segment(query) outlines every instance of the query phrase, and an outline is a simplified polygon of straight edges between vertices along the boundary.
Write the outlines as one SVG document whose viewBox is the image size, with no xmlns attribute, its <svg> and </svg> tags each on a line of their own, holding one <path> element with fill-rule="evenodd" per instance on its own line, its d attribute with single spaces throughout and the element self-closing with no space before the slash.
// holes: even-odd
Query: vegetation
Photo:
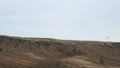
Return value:
<svg viewBox="0 0 120 68">
<path fill-rule="evenodd" d="M 0 52 L 4 51 L 2 50 L 4 49 L 0 48 Z"/>
<path fill-rule="evenodd" d="M 59 60 L 55 59 L 46 59 L 48 60 L 43 60 L 37 63 L 38 64 L 33 67 L 35 68 L 67 68 L 67 65 L 63 62 Z"/>
<path fill-rule="evenodd" d="M 22 38 L 16 37 L 0 36 L 0 42 L 2 43 L 0 46 L 0 68 L 106 68 L 105 65 L 108 65 L 108 67 L 109 68 L 109 66 L 113 66 L 113 68 L 117 68 L 117 65 L 119 68 L 120 62 L 120 58 L 119 60 L 120 52 L 120 43 L 112 42 L 106 42 L 88 41 L 78 41 L 64 40 L 46 39 L 36 38 L 38 39 L 32 38 Z"/>
<path fill-rule="evenodd" d="M 99 60 L 101 64 L 104 64 L 105 62 L 103 58 L 100 58 Z"/>
</svg>

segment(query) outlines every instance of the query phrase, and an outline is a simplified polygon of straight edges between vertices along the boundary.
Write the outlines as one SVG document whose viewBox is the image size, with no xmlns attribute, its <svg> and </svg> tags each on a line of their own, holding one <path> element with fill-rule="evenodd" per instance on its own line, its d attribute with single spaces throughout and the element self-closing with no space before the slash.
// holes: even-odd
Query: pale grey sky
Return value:
<svg viewBox="0 0 120 68">
<path fill-rule="evenodd" d="M 106 40 L 106 36 L 110 36 L 109 41 L 120 41 L 120 0 L 1 0 L 0 3 L 0 35 L 6 35 L 32 37 L 53 38 L 62 39 L 81 40 L 93 40 L 104 41 Z"/>
</svg>

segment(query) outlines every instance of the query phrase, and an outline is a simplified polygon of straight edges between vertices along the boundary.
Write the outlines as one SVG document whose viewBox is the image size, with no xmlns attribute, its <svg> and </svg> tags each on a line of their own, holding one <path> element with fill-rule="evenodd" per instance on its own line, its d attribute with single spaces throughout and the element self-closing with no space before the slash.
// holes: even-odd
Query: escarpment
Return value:
<svg viewBox="0 0 120 68">
<path fill-rule="evenodd" d="M 86 68 L 90 68 L 88 67 L 94 68 L 98 68 L 96 67 L 102 68 L 113 67 L 111 68 L 117 67 L 119 68 L 120 66 L 120 42 L 109 42 L 91 41 L 82 41 L 66 40 L 62 40 L 46 38 L 30 38 L 18 37 L 4 36 L 0 36 L 0 60 L 3 62 L 0 62 L 0 65 L 4 68 L 7 66 L 9 66 L 6 68 L 36 68 L 47 68 L 51 66 L 51 68 L 82 68 L 80 67 Z"/>
</svg>

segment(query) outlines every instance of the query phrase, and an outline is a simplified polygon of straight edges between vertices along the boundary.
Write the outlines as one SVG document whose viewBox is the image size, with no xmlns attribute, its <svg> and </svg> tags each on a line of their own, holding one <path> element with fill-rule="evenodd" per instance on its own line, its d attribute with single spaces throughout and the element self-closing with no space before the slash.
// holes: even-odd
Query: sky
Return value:
<svg viewBox="0 0 120 68">
<path fill-rule="evenodd" d="M 79 40 L 104 41 L 116 41 L 120 42 L 120 0 L 0 0 L 0 35 L 20 36 L 23 37 L 30 37 L 49 38 L 63 39 L 72 40 Z M 105 38 L 108 36 L 110 38 Z"/>
</svg>

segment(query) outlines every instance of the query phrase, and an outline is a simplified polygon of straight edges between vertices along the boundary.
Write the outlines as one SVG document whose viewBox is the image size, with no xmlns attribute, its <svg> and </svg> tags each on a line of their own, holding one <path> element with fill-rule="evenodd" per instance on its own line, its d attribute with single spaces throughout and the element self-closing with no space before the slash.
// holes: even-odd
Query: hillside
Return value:
<svg viewBox="0 0 120 68">
<path fill-rule="evenodd" d="M 81 41 L 67 40 L 63 40 L 47 38 L 29 38 L 19 37 L 5 36 L 1 35 L 0 38 L 0 68 L 120 68 L 120 42 L 109 42 L 91 41 Z"/>
</svg>

